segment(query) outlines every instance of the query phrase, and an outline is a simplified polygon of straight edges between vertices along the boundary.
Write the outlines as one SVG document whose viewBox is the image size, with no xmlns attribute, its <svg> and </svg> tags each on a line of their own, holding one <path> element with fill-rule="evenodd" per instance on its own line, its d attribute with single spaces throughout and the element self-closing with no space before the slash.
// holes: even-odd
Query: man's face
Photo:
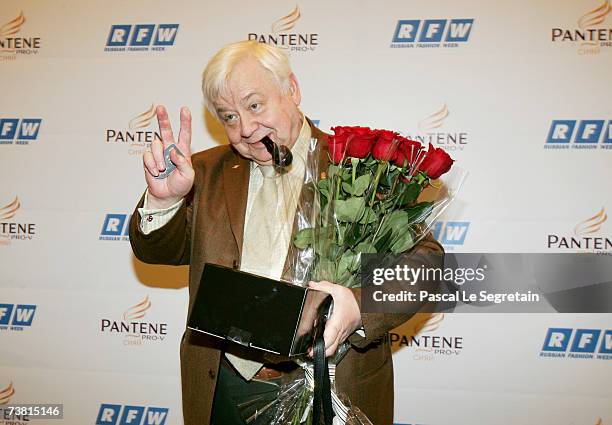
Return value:
<svg viewBox="0 0 612 425">
<path fill-rule="evenodd" d="M 272 165 L 272 158 L 261 141 L 266 136 L 276 143 L 291 148 L 297 139 L 302 126 L 303 118 L 298 108 L 300 101 L 300 94 L 296 78 L 291 74 L 289 93 L 283 94 L 273 75 L 259 64 L 256 59 L 249 57 L 236 64 L 231 74 L 226 91 L 222 92 L 214 104 L 224 126 L 229 141 L 241 155 L 256 162 L 261 165 Z"/>
</svg>

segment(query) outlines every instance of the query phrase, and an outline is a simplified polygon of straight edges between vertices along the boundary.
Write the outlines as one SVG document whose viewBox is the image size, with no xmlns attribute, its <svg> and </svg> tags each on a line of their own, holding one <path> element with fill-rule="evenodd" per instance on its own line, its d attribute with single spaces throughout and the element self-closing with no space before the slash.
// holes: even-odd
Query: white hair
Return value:
<svg viewBox="0 0 612 425">
<path fill-rule="evenodd" d="M 219 119 L 214 103 L 227 88 L 227 84 L 235 65 L 247 57 L 252 57 L 271 73 L 283 94 L 288 93 L 290 88 L 290 76 L 292 72 L 287 55 L 284 50 L 268 44 L 252 40 L 228 44 L 216 53 L 209 62 L 204 70 L 202 82 L 202 89 L 207 109 Z"/>
</svg>

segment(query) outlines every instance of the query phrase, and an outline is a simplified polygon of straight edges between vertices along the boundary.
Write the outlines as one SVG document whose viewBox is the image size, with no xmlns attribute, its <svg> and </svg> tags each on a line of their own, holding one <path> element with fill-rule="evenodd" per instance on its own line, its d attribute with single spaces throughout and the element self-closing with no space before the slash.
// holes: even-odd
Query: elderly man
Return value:
<svg viewBox="0 0 612 425">
<path fill-rule="evenodd" d="M 245 41 L 226 46 L 211 59 L 204 73 L 203 88 L 207 109 L 223 123 L 230 144 L 191 155 L 191 115 L 187 108 L 181 108 L 179 137 L 175 142 L 166 111 L 162 106 L 156 110 L 163 141 L 154 141 L 143 159 L 147 188 L 130 223 L 130 239 L 135 255 L 144 262 L 177 265 L 190 264 L 189 293 L 191 310 L 204 264 L 208 262 L 254 272 L 263 260 L 270 277 L 282 276 L 288 241 L 281 243 L 262 229 L 267 229 L 266 218 L 276 206 L 265 202 L 266 175 L 272 174 L 272 157 L 261 140 L 267 135 L 274 143 L 290 148 L 300 163 L 311 139 L 315 137 L 325 153 L 326 145 L 324 134 L 314 126 L 299 109 L 301 94 L 296 76 L 292 73 L 285 52 L 272 46 Z M 360 293 L 329 282 L 310 283 L 311 287 L 331 294 L 334 302 L 333 314 L 327 323 L 324 335 L 327 356 L 332 355 L 343 341 L 350 340 L 351 348 L 336 370 L 336 386 L 376 424 L 391 424 L 393 420 L 393 376 L 390 346 L 384 335 L 389 330 L 408 319 L 408 315 L 361 314 L 360 309 Z M 261 364 L 243 355 L 224 353 L 205 337 L 187 330 L 183 336 L 180 350 L 182 377 L 184 423 L 188 425 L 243 423 L 235 408 L 237 402 L 228 388 L 253 385 L 252 377 L 279 376 L 285 369 L 274 364 Z M 164 169 L 163 148 L 176 142 L 183 156 L 171 151 L 171 159 L 178 169 L 164 179 L 155 179 Z M 441 252 L 440 245 L 429 238 L 414 249 L 418 252 Z M 289 220 L 280 224 L 281 229 L 291 229 Z M 284 206 L 293 211 L 296 203 L 286 202 Z"/>
</svg>

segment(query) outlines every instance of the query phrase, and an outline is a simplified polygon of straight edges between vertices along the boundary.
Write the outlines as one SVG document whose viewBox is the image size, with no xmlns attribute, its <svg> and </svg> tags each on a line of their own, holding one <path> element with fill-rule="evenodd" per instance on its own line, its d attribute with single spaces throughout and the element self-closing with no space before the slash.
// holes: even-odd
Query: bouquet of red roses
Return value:
<svg viewBox="0 0 612 425">
<path fill-rule="evenodd" d="M 444 150 L 429 145 L 427 149 L 418 142 L 401 136 L 397 132 L 386 130 L 372 130 L 366 127 L 333 127 L 334 135 L 328 138 L 328 161 L 321 161 L 324 146 L 312 139 L 306 160 L 305 175 L 295 217 L 298 230 L 293 240 L 294 252 L 292 259 L 293 283 L 305 285 L 310 280 L 325 280 L 349 287 L 361 286 L 360 262 L 362 253 L 399 254 L 408 251 L 428 233 L 433 222 L 450 203 L 460 186 L 465 174 L 460 171 L 449 173 L 454 161 Z M 271 425 L 312 423 L 313 390 L 314 386 L 312 362 L 306 359 L 300 362 L 304 373 L 298 378 L 282 387 L 272 409 Z M 332 384 L 332 402 L 335 424 L 367 425 L 372 423 L 345 396 L 336 392 L 333 384 L 336 366 L 349 348 L 348 342 L 344 342 L 330 361 L 329 368 Z M 424 191 L 433 189 L 434 195 L 424 200 Z M 440 178 L 447 173 L 444 181 Z"/>
<path fill-rule="evenodd" d="M 419 197 L 426 188 L 435 186 L 434 181 L 450 170 L 454 161 L 444 150 L 430 145 L 427 150 L 419 143 L 388 130 L 372 130 L 366 127 L 333 127 L 334 135 L 329 137 L 328 142 L 330 163 L 317 184 L 319 208 L 318 216 L 310 226 L 304 227 L 295 235 L 294 246 L 303 251 L 310 251 L 312 261 L 311 280 L 326 280 L 349 287 L 359 286 L 359 261 L 361 253 L 402 253 L 411 249 L 429 231 L 431 220 L 427 220 L 436 210 L 436 218 L 450 200 L 449 196 L 430 201 L 419 201 Z"/>
</svg>

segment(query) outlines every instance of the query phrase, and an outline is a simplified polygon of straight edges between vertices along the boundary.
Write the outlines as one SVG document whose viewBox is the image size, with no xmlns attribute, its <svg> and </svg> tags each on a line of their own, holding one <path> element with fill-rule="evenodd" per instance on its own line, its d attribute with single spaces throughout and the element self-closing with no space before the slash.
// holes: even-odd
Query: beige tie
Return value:
<svg viewBox="0 0 612 425">
<path fill-rule="evenodd" d="M 298 198 L 304 176 L 306 154 L 310 137 L 310 129 L 304 119 L 303 131 L 304 135 L 303 143 L 297 143 L 293 150 L 294 160 L 287 172 L 281 173 L 275 170 L 273 166 L 257 166 L 263 177 L 262 184 L 255 194 L 248 217 L 243 240 L 243 249 L 240 270 L 278 280 L 281 278 L 290 242 L 294 216 Z M 263 364 L 258 362 L 242 358 L 226 352 L 226 357 L 243 378 L 250 381 Z"/>
<path fill-rule="evenodd" d="M 258 166 L 263 176 L 262 185 L 255 195 L 247 226 L 245 230 L 243 253 L 240 270 L 278 280 L 281 276 L 286 258 L 292 223 L 287 223 L 288 215 L 293 215 L 291 205 L 294 194 L 290 183 L 296 181 L 288 175 L 281 175 L 275 171 L 273 166 Z M 251 380 L 261 367 L 261 363 L 236 356 L 230 353 L 225 353 L 228 360 L 246 380 Z"/>
<path fill-rule="evenodd" d="M 245 231 L 244 241 L 245 245 L 241 265 L 241 270 L 275 279 L 280 279 L 287 252 L 286 242 L 290 236 L 286 234 L 291 231 L 286 224 L 287 214 L 283 187 L 285 186 L 285 177 L 276 172 L 273 166 L 259 166 L 263 179 L 262 185 L 256 194 L 249 217 L 248 224 Z"/>
</svg>

